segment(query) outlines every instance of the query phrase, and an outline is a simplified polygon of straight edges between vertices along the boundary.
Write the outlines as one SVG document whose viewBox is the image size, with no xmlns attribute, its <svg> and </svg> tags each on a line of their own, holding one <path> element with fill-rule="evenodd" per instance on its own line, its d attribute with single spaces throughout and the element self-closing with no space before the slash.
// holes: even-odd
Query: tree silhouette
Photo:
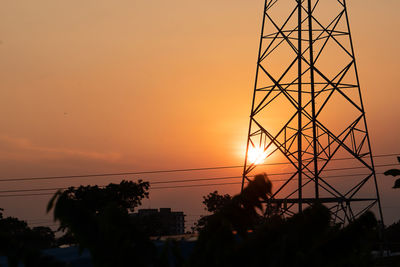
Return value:
<svg viewBox="0 0 400 267">
<path fill-rule="evenodd" d="M 206 207 L 204 208 L 209 212 L 214 213 L 220 211 L 225 205 L 230 202 L 232 198 L 233 197 L 228 194 L 222 195 L 219 194 L 218 191 L 213 191 L 215 192 L 210 193 L 206 196 L 203 197 L 203 203 Z"/>
<path fill-rule="evenodd" d="M 280 216 L 273 216 L 260 222 L 258 219 L 260 215 L 265 213 L 264 203 L 271 195 L 272 185 L 267 176 L 263 174 L 256 176 L 254 180 L 250 182 L 240 195 L 235 196 L 212 215 L 208 216 L 205 226 L 200 230 L 198 240 L 188 266 L 246 266 L 299 267 L 306 266 L 311 267 L 372 266 L 373 262 L 371 255 L 371 250 L 376 233 L 377 221 L 372 213 L 368 212 L 342 229 L 337 225 L 332 225 L 331 214 L 328 208 L 320 204 L 316 203 L 307 208 L 301 213 L 288 218 L 284 218 Z"/>
<path fill-rule="evenodd" d="M 57 246 L 56 242 L 55 233 L 49 227 L 39 226 L 37 227 L 33 227 L 32 230 L 32 234 L 33 240 L 35 244 L 38 248 L 43 249 L 52 248 Z"/>
<path fill-rule="evenodd" d="M 191 265 L 196 266 L 236 266 L 235 255 L 237 248 L 235 241 L 237 237 L 244 239 L 248 237 L 248 230 L 252 230 L 257 223 L 259 216 L 256 210 L 262 210 L 262 201 L 267 199 L 271 193 L 272 185 L 266 174 L 255 175 L 254 180 L 250 182 L 240 195 L 236 195 L 232 199 L 224 201 L 224 205 L 215 211 L 215 213 L 206 217 L 204 226 L 199 232 L 199 237 L 190 261 Z M 234 234 L 237 233 L 238 237 Z"/>
<path fill-rule="evenodd" d="M 13 217 L 9 217 L 3 218 L 2 209 L 0 209 L 0 255 L 6 256 L 8 261 L 8 266 L 12 267 L 17 266 L 21 263 L 28 267 L 31 266 L 65 266 L 62 264 L 57 262 L 51 257 L 42 255 L 41 250 L 55 246 L 55 241 L 54 234 L 50 228 L 46 227 L 41 227 L 29 228 L 26 222 Z"/>
<path fill-rule="evenodd" d="M 71 187 L 64 191 L 57 192 L 50 201 L 48 205 L 47 212 L 53 210 L 54 219 L 60 222 L 60 229 L 66 231 L 74 237 L 82 250 L 87 248 L 91 254 L 93 266 L 125 266 L 129 262 L 136 266 L 147 266 L 151 264 L 154 254 L 154 247 L 146 235 L 142 233 L 138 227 L 132 223 L 129 217 L 128 211 L 132 211 L 141 204 L 142 199 L 148 197 L 148 193 L 149 183 L 140 180 L 136 183 L 129 181 L 123 181 L 119 184 L 110 184 L 103 188 L 96 186 L 81 186 L 77 188 Z"/>
<path fill-rule="evenodd" d="M 215 214 L 216 212 L 220 212 L 224 207 L 227 204 L 232 200 L 232 196 L 228 195 L 230 194 L 221 195 L 217 192 L 219 191 L 215 191 L 211 193 L 210 192 L 207 196 L 203 196 L 203 202 L 202 202 L 205 206 L 205 210 L 211 213 Z M 195 226 L 191 228 L 194 232 L 196 231 L 198 232 L 204 227 L 208 220 L 209 216 L 201 216 L 199 220 L 195 223 Z"/>
<path fill-rule="evenodd" d="M 56 239 L 56 243 L 58 247 L 65 245 L 69 246 L 73 245 L 77 245 L 77 242 L 74 236 L 73 236 L 71 232 L 67 231 L 63 234 L 63 235 Z"/>
<path fill-rule="evenodd" d="M 400 169 L 391 169 L 387 171 L 384 174 L 384 175 L 389 176 L 389 175 L 394 177 L 399 176 L 400 176 Z M 393 188 L 398 189 L 396 188 L 400 188 L 400 178 L 396 180 L 394 185 Z M 400 163 L 400 157 L 397 157 L 398 162 Z"/>
</svg>

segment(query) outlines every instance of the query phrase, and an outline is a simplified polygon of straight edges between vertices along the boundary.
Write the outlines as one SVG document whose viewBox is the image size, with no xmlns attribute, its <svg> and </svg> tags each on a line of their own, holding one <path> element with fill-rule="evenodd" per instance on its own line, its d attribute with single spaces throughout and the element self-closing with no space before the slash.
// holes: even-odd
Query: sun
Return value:
<svg viewBox="0 0 400 267">
<path fill-rule="evenodd" d="M 251 163 L 256 165 L 264 162 L 268 155 L 267 151 L 266 151 L 261 147 L 256 147 L 250 146 L 248 152 L 248 161 Z"/>
</svg>

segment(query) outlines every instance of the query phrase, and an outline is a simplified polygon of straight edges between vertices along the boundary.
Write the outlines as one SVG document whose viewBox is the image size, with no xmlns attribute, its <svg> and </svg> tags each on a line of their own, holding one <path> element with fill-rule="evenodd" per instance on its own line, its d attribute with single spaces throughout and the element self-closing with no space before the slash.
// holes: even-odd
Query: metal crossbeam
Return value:
<svg viewBox="0 0 400 267">
<path fill-rule="evenodd" d="M 290 165 L 292 170 L 281 184 L 274 185 L 275 191 L 267 204 L 279 208 L 281 214 L 287 216 L 302 211 L 304 206 L 317 202 L 324 203 L 331 209 L 334 220 L 343 223 L 351 221 L 368 210 L 375 209 L 379 218 L 383 223 L 383 218 L 362 97 L 350 29 L 346 0 L 265 0 L 255 82 L 243 175 L 242 189 L 249 180 L 250 175 L 269 171 L 260 167 L 258 163 L 263 162 L 273 155 L 281 155 Z M 347 162 L 342 161 L 343 170 L 350 166 L 357 166 L 365 170 L 365 175 L 350 177 L 351 173 L 344 173 L 341 182 L 330 180 L 326 174 L 327 166 L 332 166 L 337 158 L 342 156 L 353 158 Z M 262 150 L 261 159 L 254 162 L 250 161 L 252 150 Z M 339 171 L 341 166 L 334 165 Z"/>
</svg>

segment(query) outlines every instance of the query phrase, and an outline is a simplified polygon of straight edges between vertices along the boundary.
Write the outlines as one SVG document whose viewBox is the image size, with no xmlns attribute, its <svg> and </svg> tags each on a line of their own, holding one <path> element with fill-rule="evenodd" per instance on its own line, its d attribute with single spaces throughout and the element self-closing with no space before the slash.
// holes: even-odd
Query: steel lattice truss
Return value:
<svg viewBox="0 0 400 267">
<path fill-rule="evenodd" d="M 307 205 L 317 200 L 329 206 L 337 221 L 344 223 L 352 220 L 366 211 L 374 207 L 382 220 L 378 189 L 359 83 L 345 0 L 266 0 L 258 60 L 247 147 L 243 178 L 243 186 L 250 177 L 260 171 L 260 165 L 250 161 L 251 150 L 262 148 L 262 161 L 274 154 L 280 154 L 290 165 L 289 175 L 279 183 L 274 183 L 274 193 L 268 205 L 277 207 L 282 214 L 289 215 L 301 210 Z M 337 173 L 338 179 L 331 179 L 333 173 Z"/>
</svg>

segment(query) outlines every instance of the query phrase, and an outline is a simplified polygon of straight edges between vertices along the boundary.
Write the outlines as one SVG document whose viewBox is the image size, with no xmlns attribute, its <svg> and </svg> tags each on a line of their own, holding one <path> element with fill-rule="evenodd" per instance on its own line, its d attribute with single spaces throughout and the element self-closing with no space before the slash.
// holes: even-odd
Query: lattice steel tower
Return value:
<svg viewBox="0 0 400 267">
<path fill-rule="evenodd" d="M 253 100 L 252 104 L 242 187 L 251 176 L 260 172 L 268 172 L 274 186 L 273 196 L 267 205 L 273 206 L 284 215 L 289 215 L 302 210 L 308 205 L 316 201 L 323 203 L 329 207 L 337 222 L 346 223 L 372 208 L 382 222 L 382 215 L 379 194 L 357 70 L 346 5 L 346 0 L 266 0 L 265 2 Z M 284 159 L 287 164 L 275 166 L 266 158 Z M 274 177 L 272 170 L 280 170 Z"/>
</svg>

